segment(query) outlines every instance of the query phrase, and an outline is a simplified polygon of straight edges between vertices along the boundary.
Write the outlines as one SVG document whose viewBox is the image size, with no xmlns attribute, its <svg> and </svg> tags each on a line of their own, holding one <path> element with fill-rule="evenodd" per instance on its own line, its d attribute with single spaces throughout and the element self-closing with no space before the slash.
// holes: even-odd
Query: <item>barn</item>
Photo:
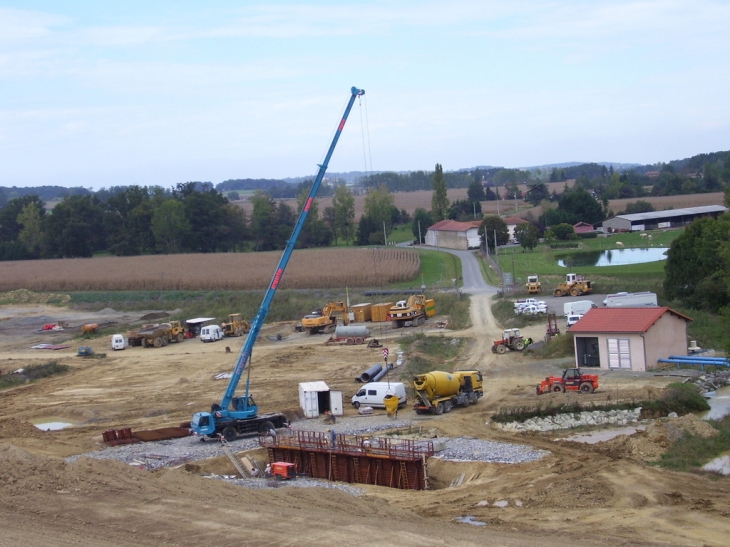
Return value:
<svg viewBox="0 0 730 547">
<path fill-rule="evenodd" d="M 439 222 L 429 227 L 425 237 L 425 244 L 431 246 L 462 250 L 475 249 L 481 247 L 481 242 L 478 230 L 482 221 L 461 222 L 446 219 Z"/>
<path fill-rule="evenodd" d="M 689 208 L 675 209 L 642 213 L 619 215 L 607 220 L 602 223 L 602 229 L 604 233 L 640 231 L 683 227 L 698 218 L 709 216 L 716 218 L 721 214 L 727 211 L 726 207 L 719 205 L 710 205 Z"/>
<path fill-rule="evenodd" d="M 666 358 L 672 355 L 687 355 L 688 350 L 686 329 L 688 324 L 692 319 L 667 307 L 644 307 L 640 308 L 592 308 L 576 323 L 566 331 L 574 335 L 574 343 L 576 367 L 596 366 L 606 370 L 621 369 L 636 371 L 645 371 L 657 365 L 660 358 Z"/>
</svg>

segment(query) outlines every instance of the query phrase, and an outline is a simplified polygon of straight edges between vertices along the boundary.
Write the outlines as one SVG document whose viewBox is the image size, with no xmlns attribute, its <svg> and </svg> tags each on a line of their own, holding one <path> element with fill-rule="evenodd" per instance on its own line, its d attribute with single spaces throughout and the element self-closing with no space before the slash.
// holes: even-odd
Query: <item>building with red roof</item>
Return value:
<svg viewBox="0 0 730 547">
<path fill-rule="evenodd" d="M 566 331 L 574 335 L 576 367 L 599 366 L 602 370 L 618 369 L 638 371 L 645 371 L 657 365 L 660 358 L 666 358 L 672 355 L 688 355 L 687 325 L 692 319 L 667 307 L 642 307 L 640 308 L 595 308 L 590 310 L 574 325 Z"/>
<path fill-rule="evenodd" d="M 478 231 L 481 221 L 461 222 L 447 219 L 439 222 L 428 228 L 425 238 L 425 244 L 435 247 L 441 247 L 461 250 L 478 249 L 481 245 L 480 235 Z"/>
<path fill-rule="evenodd" d="M 508 241 L 511 243 L 517 243 L 515 235 L 515 229 L 518 225 L 523 224 L 529 224 L 528 221 L 519 217 L 511 216 L 513 217 L 506 217 L 502 219 L 505 223 L 508 229 Z"/>
<path fill-rule="evenodd" d="M 586 233 L 591 233 L 596 231 L 592 224 L 586 223 L 581 221 L 573 225 L 574 232 L 577 234 Z"/>
</svg>

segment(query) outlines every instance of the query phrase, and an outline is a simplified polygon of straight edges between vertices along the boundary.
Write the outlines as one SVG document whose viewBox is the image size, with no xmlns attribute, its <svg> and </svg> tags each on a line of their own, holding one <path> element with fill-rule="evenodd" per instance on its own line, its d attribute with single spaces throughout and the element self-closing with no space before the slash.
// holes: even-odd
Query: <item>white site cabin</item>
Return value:
<svg viewBox="0 0 730 547">
<path fill-rule="evenodd" d="M 342 416 L 344 413 L 342 391 L 332 391 L 324 381 L 299 382 L 299 396 L 300 406 L 304 412 L 305 417 L 310 418 L 315 418 L 328 411 L 334 416 Z"/>
</svg>

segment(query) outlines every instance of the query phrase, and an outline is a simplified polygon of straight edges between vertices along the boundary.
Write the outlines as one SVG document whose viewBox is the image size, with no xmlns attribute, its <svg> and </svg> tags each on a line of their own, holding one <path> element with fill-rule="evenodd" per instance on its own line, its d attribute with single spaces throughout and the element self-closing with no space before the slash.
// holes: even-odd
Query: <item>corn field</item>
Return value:
<svg viewBox="0 0 730 547">
<path fill-rule="evenodd" d="M 129 257 L 101 257 L 86 259 L 64 259 L 0 262 L 0 291 L 10 291 L 23 288 L 34 291 L 175 290 L 261 290 L 267 288 L 281 255 L 280 251 L 267 253 L 235 253 L 160 255 Z M 388 248 L 384 249 L 326 249 L 298 250 L 292 254 L 288 267 L 279 285 L 283 289 L 302 289 L 356 287 L 381 287 L 396 282 L 408 281 L 416 277 L 420 270 L 420 259 L 417 252 L 408 249 Z"/>
</svg>

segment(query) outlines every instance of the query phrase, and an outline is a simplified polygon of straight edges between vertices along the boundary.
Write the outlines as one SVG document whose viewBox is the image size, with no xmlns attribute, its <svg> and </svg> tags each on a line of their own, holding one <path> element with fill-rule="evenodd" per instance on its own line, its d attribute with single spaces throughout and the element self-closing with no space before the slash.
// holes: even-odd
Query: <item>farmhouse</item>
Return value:
<svg viewBox="0 0 730 547">
<path fill-rule="evenodd" d="M 515 235 L 515 229 L 518 225 L 523 224 L 529 224 L 529 222 L 521 218 L 517 217 L 504 217 L 503 220 L 507 226 L 508 230 L 508 241 L 511 243 L 516 243 L 517 241 Z"/>
<path fill-rule="evenodd" d="M 434 247 L 440 247 L 463 250 L 480 247 L 481 243 L 478 231 L 481 221 L 461 222 L 450 220 L 443 220 L 428 228 L 425 238 L 425 244 Z"/>
<path fill-rule="evenodd" d="M 594 226 L 590 224 L 581 221 L 573 225 L 574 232 L 577 234 L 587 233 L 591 233 L 595 231 Z"/>
<path fill-rule="evenodd" d="M 686 331 L 687 323 L 692 319 L 667 307 L 644 307 L 640 308 L 592 308 L 574 325 L 566 331 L 574 335 L 576 366 L 598 366 L 602 369 L 623 369 L 637 371 L 645 371 L 658 364 L 658 359 L 676 355 L 687 355 L 687 338 Z"/>
<path fill-rule="evenodd" d="M 721 214 L 727 211 L 726 207 L 719 205 L 711 205 L 695 207 L 633 214 L 619 215 L 607 220 L 602 223 L 603 232 L 608 233 L 651 230 L 683 227 L 699 217 L 710 216 L 716 218 Z"/>
</svg>

